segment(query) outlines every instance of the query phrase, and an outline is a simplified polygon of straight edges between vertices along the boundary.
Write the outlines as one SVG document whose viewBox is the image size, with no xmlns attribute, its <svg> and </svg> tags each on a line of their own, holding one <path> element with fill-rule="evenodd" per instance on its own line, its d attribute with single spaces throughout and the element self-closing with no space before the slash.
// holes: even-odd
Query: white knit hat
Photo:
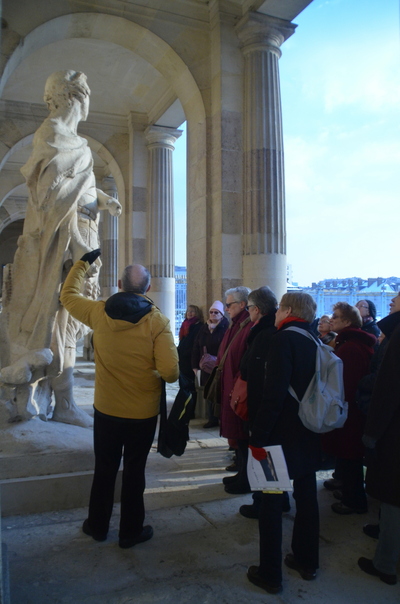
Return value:
<svg viewBox="0 0 400 604">
<path fill-rule="evenodd" d="M 222 302 L 218 300 L 214 301 L 209 310 L 210 312 L 213 308 L 213 310 L 218 310 L 223 316 L 224 312 L 224 306 Z"/>
</svg>

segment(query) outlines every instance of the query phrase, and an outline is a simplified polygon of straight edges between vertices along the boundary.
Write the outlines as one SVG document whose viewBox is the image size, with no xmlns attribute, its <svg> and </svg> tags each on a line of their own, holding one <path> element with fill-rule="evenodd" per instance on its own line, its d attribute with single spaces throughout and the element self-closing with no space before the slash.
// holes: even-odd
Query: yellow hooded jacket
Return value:
<svg viewBox="0 0 400 604">
<path fill-rule="evenodd" d="M 83 297 L 80 293 L 83 280 L 90 264 L 81 260 L 76 262 L 70 271 L 63 287 L 60 298 L 61 302 L 71 315 L 94 330 L 95 365 L 96 363 L 94 407 L 102 413 L 120 418 L 145 419 L 158 415 L 161 390 L 160 376 L 167 382 L 177 381 L 179 374 L 178 357 L 172 334 L 169 327 L 169 321 L 151 301 L 144 295 L 127 292 L 120 292 L 112 296 L 106 301 L 93 301 Z"/>
</svg>

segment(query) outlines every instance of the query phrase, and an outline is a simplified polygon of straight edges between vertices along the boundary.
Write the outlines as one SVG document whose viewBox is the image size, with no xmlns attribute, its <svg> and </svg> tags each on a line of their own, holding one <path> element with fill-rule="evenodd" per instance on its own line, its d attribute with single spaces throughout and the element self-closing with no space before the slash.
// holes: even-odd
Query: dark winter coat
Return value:
<svg viewBox="0 0 400 604">
<path fill-rule="evenodd" d="M 346 327 L 337 335 L 334 352 L 343 362 L 343 374 L 345 398 L 349 405 L 348 417 L 343 428 L 324 434 L 322 439 L 324 451 L 330 455 L 345 459 L 361 459 L 364 454 L 364 447 L 362 443 L 362 437 L 364 429 L 365 417 L 356 403 L 356 396 L 358 385 L 361 379 L 369 373 L 370 362 L 374 352 L 373 348 L 376 341 L 375 337 L 358 328 Z"/>
<path fill-rule="evenodd" d="M 366 490 L 369 495 L 383 502 L 400 507 L 400 366 L 400 312 L 396 312 L 379 321 L 378 325 L 388 340 L 385 354 L 379 369 L 372 395 L 365 428 L 365 434 L 377 440 L 375 452 L 372 456 L 368 456 L 368 463 L 366 479 Z"/>
<path fill-rule="evenodd" d="M 198 322 L 190 326 L 188 334 L 180 340 L 178 347 L 179 365 L 180 373 L 189 379 L 194 381 L 195 376 L 192 367 L 191 361 L 192 351 L 196 337 L 199 331 L 204 324 L 202 322 Z"/>
<path fill-rule="evenodd" d="M 221 343 L 225 333 L 229 326 L 229 322 L 227 318 L 223 317 L 215 328 L 211 332 L 206 322 L 204 325 L 202 325 L 196 336 L 193 347 L 191 359 L 191 363 L 192 369 L 200 369 L 200 360 L 204 353 L 204 346 L 210 355 L 217 357 L 219 347 Z M 201 386 L 204 386 L 207 381 L 210 374 L 205 372 L 202 369 L 201 374 Z"/>
<path fill-rule="evenodd" d="M 370 319 L 370 320 L 364 323 L 363 324 L 361 328 L 363 332 L 364 331 L 375 336 L 377 338 L 378 338 L 380 334 L 380 330 L 375 319 Z"/>
<path fill-rule="evenodd" d="M 247 432 L 244 426 L 243 420 L 236 415 L 230 406 L 230 394 L 232 391 L 235 380 L 239 373 L 240 362 L 247 346 L 247 338 L 252 325 L 251 321 L 247 321 L 249 322 L 243 327 L 230 348 L 224 363 L 221 379 L 221 405 L 220 428 L 221 435 L 229 439 L 238 439 L 243 440 L 248 438 Z M 232 321 L 222 340 L 218 353 L 217 363 L 219 363 L 230 342 L 238 332 L 242 323 L 249 318 L 249 314 L 247 310 L 242 310 Z"/>
<path fill-rule="evenodd" d="M 292 321 L 283 325 L 272 338 L 267 358 L 266 376 L 261 403 L 258 408 L 251 432 L 250 443 L 256 446 L 282 445 L 290 477 L 295 480 L 320 468 L 320 436 L 304 427 L 298 415 L 299 403 L 288 393 L 288 387 L 292 386 L 300 400 L 303 396 L 315 372 L 316 352 L 316 345 L 307 337 L 297 332 L 286 330 L 292 325 L 311 332 L 311 327 L 308 323 L 297 321 Z"/>
<path fill-rule="evenodd" d="M 241 377 L 247 382 L 247 398 L 249 417 L 249 424 L 250 430 L 258 408 L 261 401 L 265 377 L 265 369 L 267 356 L 272 337 L 276 333 L 275 320 L 275 309 L 274 311 L 262 317 L 251 329 L 247 341 L 247 349 L 244 354 L 241 361 L 240 366 Z"/>
</svg>

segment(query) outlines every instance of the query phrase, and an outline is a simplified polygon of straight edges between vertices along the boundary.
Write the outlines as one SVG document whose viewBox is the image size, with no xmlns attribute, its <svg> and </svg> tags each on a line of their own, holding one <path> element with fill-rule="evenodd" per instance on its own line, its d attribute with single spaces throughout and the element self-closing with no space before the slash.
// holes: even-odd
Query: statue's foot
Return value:
<svg viewBox="0 0 400 604">
<path fill-rule="evenodd" d="M 74 401 L 69 401 L 65 398 L 60 398 L 62 399 L 56 402 L 51 420 L 63 423 L 80 426 L 80 427 L 89 428 L 93 427 L 93 418 L 87 413 L 78 407 Z"/>
</svg>

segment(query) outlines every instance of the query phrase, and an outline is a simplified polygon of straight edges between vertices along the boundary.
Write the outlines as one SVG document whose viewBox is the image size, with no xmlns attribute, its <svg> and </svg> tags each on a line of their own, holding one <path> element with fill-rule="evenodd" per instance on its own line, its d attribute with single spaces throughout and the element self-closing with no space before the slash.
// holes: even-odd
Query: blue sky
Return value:
<svg viewBox="0 0 400 604">
<path fill-rule="evenodd" d="M 287 232 L 288 263 L 292 265 L 293 279 L 303 286 L 324 278 L 357 276 L 366 277 L 400 275 L 399 233 L 400 209 L 400 79 L 399 1 L 393 0 L 315 0 L 294 21 L 298 26 L 296 32 L 282 47 L 280 69 L 285 155 Z M 184 174 L 180 159 L 185 140 L 183 136 L 178 140 L 174 159 L 178 174 L 175 189 L 177 203 L 176 230 L 177 235 L 176 264 L 185 264 L 185 252 L 182 245 L 185 214 L 179 201 L 184 195 L 181 186 Z"/>
</svg>

